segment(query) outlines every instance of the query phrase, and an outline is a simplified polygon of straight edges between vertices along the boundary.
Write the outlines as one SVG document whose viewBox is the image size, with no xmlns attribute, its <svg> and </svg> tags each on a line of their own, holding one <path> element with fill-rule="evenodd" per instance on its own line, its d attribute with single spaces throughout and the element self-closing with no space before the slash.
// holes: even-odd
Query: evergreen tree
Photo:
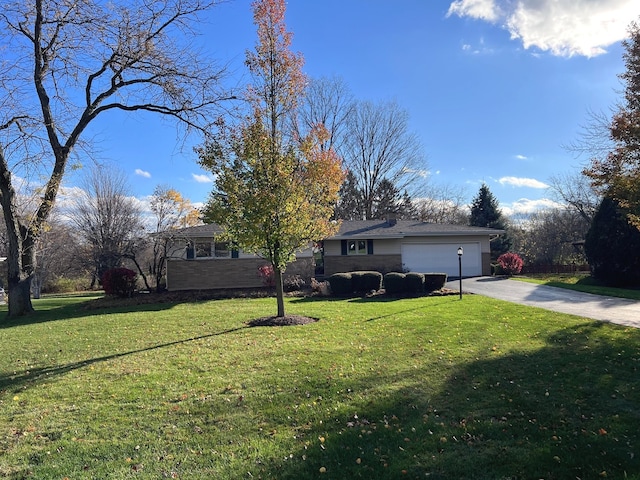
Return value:
<svg viewBox="0 0 640 480">
<path fill-rule="evenodd" d="M 363 220 L 365 217 L 361 190 L 357 187 L 357 180 L 352 171 L 348 171 L 339 191 L 339 199 L 334 210 L 333 218 L 343 220 Z"/>
<path fill-rule="evenodd" d="M 585 238 L 585 252 L 594 277 L 606 284 L 613 286 L 640 285 L 640 231 L 629 223 L 628 217 L 629 211 L 621 207 L 619 202 L 609 197 L 604 197 L 595 215 L 590 228 Z"/>
<path fill-rule="evenodd" d="M 483 183 L 477 195 L 472 201 L 469 225 L 473 226 L 500 229 L 505 231 L 505 233 L 491 242 L 491 255 L 492 261 L 496 259 L 502 254 L 508 252 L 512 244 L 512 240 L 506 232 L 507 228 L 506 222 L 500 210 L 498 201 L 490 191 L 487 185 Z"/>
<path fill-rule="evenodd" d="M 383 179 L 377 188 L 374 196 L 373 209 L 373 219 L 385 219 L 391 217 L 396 219 L 400 217 L 402 212 L 402 199 L 399 191 L 389 179 Z"/>
</svg>

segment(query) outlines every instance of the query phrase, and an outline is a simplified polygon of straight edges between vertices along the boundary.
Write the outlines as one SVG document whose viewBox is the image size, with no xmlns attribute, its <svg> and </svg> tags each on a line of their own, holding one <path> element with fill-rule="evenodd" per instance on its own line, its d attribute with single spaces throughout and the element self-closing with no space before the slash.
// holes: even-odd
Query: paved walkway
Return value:
<svg viewBox="0 0 640 480">
<path fill-rule="evenodd" d="M 550 310 L 637 328 L 640 328 L 640 301 L 595 295 L 559 288 L 512 280 L 502 277 L 478 277 L 462 279 L 463 293 L 471 293 Z M 453 280 L 447 283 L 448 288 L 459 290 L 459 280 Z"/>
</svg>

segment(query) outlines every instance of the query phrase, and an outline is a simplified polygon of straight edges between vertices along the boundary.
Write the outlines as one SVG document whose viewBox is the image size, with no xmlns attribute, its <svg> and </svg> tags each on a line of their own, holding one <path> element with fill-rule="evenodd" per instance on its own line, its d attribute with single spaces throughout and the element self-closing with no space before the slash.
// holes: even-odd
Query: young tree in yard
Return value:
<svg viewBox="0 0 640 480">
<path fill-rule="evenodd" d="M 259 34 L 255 52 L 248 52 L 246 63 L 254 80 L 247 95 L 252 111 L 242 123 L 235 128 L 220 125 L 222 132 L 218 139 L 207 144 L 199 150 L 201 164 L 216 173 L 215 187 L 204 210 L 205 221 L 214 221 L 224 228 L 229 239 L 237 243 L 240 248 L 258 254 L 269 261 L 274 269 L 277 298 L 277 317 L 285 317 L 282 274 L 297 252 L 311 242 L 332 235 L 338 227 L 330 218 L 343 177 L 341 162 L 333 150 L 323 148 L 327 139 L 325 128 L 316 125 L 305 138 L 298 138 L 291 126 L 295 121 L 294 113 L 304 90 L 305 78 L 301 71 L 303 60 L 301 55 L 290 52 L 291 35 L 285 28 L 285 0 L 260 0 L 253 3 L 254 19 Z"/>
<path fill-rule="evenodd" d="M 640 230 L 640 217 L 637 213 L 640 202 L 640 25 L 634 21 L 629 28 L 629 38 L 622 42 L 625 49 L 624 58 L 626 71 L 619 76 L 624 84 L 624 96 L 623 101 L 611 121 L 609 133 L 614 146 L 605 158 L 594 158 L 584 172 L 592 181 L 601 194 L 606 195 L 618 201 L 621 207 L 625 208 L 630 221 Z"/>
<path fill-rule="evenodd" d="M 36 244 L 54 204 L 72 153 L 79 150 L 84 133 L 90 124 L 110 111 L 148 111 L 176 120 L 188 130 L 193 128 L 205 130 L 208 120 L 218 113 L 217 103 L 228 96 L 220 91 L 221 70 L 195 55 L 184 40 L 185 33 L 190 35 L 198 14 L 217 4 L 219 0 L 170 0 L 159 2 L 136 0 L 115 3 L 96 0 L 26 0 L 17 2 L 4 2 L 0 11 L 0 132 L 0 199 L 9 242 L 8 261 L 9 317 L 31 313 L 30 287 L 36 264 Z M 18 211 L 16 178 L 44 178 L 39 203 L 30 215 L 21 218 Z"/>
<path fill-rule="evenodd" d="M 486 184 L 483 184 L 480 189 L 476 197 L 473 199 L 469 221 L 469 225 L 474 226 L 501 229 L 506 231 L 506 222 L 501 213 L 497 199 L 493 195 Z M 507 233 L 491 241 L 491 257 L 494 261 L 502 254 L 508 252 L 511 247 L 512 242 Z"/>
<path fill-rule="evenodd" d="M 194 208 L 190 201 L 186 199 L 177 191 L 166 186 L 158 186 L 154 191 L 150 203 L 150 208 L 153 214 L 154 226 L 154 232 L 151 243 L 151 253 L 148 263 L 148 271 L 153 276 L 157 293 L 162 290 L 162 281 L 166 272 L 166 260 L 171 254 L 170 248 L 179 238 L 179 229 L 197 225 L 200 221 L 200 212 Z"/>
</svg>

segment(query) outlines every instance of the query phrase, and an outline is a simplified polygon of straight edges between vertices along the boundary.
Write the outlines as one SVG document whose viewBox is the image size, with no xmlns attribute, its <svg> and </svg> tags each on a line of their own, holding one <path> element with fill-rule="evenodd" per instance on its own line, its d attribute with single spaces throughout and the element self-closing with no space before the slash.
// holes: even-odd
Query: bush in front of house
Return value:
<svg viewBox="0 0 640 480">
<path fill-rule="evenodd" d="M 344 295 L 351 294 L 354 290 L 352 282 L 352 277 L 351 273 L 336 273 L 329 276 L 327 280 L 329 283 L 332 294 L 337 295 Z"/>
<path fill-rule="evenodd" d="M 122 297 L 131 297 L 136 289 L 137 275 L 135 271 L 122 267 L 114 268 L 105 271 L 101 279 L 101 282 L 106 294 Z"/>
<path fill-rule="evenodd" d="M 364 293 L 372 291 L 379 291 L 382 287 L 383 276 L 380 272 L 374 271 L 355 271 L 351 272 L 353 292 Z"/>
<path fill-rule="evenodd" d="M 424 273 L 424 291 L 428 293 L 435 291 L 440 290 L 445 286 L 447 279 L 447 273 Z"/>
<path fill-rule="evenodd" d="M 299 275 L 288 275 L 283 280 L 283 290 L 286 292 L 293 292 L 302 290 L 306 285 L 305 280 Z"/>
<path fill-rule="evenodd" d="M 505 275 L 511 276 L 512 275 L 516 275 L 520 273 L 522 269 L 523 265 L 523 261 L 520 256 L 514 253 L 508 252 L 499 256 L 497 260 Z"/>
<path fill-rule="evenodd" d="M 425 279 L 424 274 L 415 272 L 409 272 L 405 274 L 404 284 L 405 286 L 405 291 L 412 294 L 423 293 L 424 289 L 424 285 Z"/>
<path fill-rule="evenodd" d="M 384 275 L 384 284 L 385 290 L 387 294 L 399 294 L 404 292 L 405 286 L 405 274 L 397 272 L 390 272 Z"/>
</svg>

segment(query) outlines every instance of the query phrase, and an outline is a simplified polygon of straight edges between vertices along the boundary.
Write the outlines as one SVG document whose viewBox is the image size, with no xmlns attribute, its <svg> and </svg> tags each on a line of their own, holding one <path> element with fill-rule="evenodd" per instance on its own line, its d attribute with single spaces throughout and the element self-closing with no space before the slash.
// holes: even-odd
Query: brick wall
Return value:
<svg viewBox="0 0 640 480">
<path fill-rule="evenodd" d="M 235 288 L 255 288 L 264 286 L 262 280 L 258 275 L 258 268 L 269 262 L 259 258 L 221 259 L 212 259 L 191 260 L 171 259 L 167 260 L 167 287 L 169 291 L 184 290 L 201 290 Z M 284 276 L 293 275 L 299 275 L 308 282 L 313 274 L 313 260 L 309 258 L 301 258 L 288 266 Z"/>
</svg>

